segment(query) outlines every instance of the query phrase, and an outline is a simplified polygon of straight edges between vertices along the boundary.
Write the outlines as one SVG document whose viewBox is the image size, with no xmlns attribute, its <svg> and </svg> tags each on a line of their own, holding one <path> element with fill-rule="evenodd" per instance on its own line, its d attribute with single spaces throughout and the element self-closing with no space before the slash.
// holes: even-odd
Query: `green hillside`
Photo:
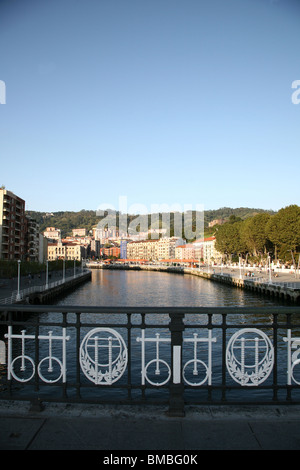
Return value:
<svg viewBox="0 0 300 470">
<path fill-rule="evenodd" d="M 79 228 L 86 228 L 89 232 L 101 219 L 94 210 L 82 210 L 77 212 L 65 211 L 61 211 L 50 214 L 45 212 L 27 211 L 26 213 L 36 220 L 40 226 L 40 232 L 43 232 L 49 225 L 60 229 L 63 237 L 67 236 L 72 234 L 72 229 Z M 225 207 L 217 210 L 209 210 L 204 212 L 204 225 L 207 229 L 208 223 L 216 219 L 224 219 L 228 220 L 230 216 L 234 216 L 243 220 L 249 217 L 257 214 L 266 212 L 272 215 L 274 211 L 266 211 L 261 209 L 243 208 L 231 208 Z M 131 221 L 136 217 L 132 215 L 128 215 L 128 220 Z"/>
</svg>

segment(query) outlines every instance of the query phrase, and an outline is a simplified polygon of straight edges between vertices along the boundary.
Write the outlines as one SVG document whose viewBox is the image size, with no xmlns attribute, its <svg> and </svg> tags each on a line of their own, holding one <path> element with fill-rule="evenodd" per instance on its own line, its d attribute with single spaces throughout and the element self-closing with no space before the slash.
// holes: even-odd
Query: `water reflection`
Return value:
<svg viewBox="0 0 300 470">
<path fill-rule="evenodd" d="M 105 306 L 183 306 L 198 307 L 221 306 L 260 306 L 275 305 L 275 301 L 269 298 L 264 298 L 258 294 L 210 281 L 191 275 L 185 275 L 162 272 L 139 271 L 93 270 L 91 282 L 83 285 L 56 303 L 58 305 L 82 305 Z"/>
</svg>

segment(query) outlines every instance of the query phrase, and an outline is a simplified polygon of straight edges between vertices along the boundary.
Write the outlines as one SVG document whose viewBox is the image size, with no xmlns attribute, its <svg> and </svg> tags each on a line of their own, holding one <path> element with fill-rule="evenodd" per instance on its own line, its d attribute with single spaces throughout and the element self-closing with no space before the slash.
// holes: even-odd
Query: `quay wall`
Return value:
<svg viewBox="0 0 300 470">
<path fill-rule="evenodd" d="M 37 305 L 44 304 L 48 305 L 57 298 L 64 295 L 71 290 L 76 288 L 79 285 L 91 280 L 91 271 L 89 271 L 77 276 L 73 278 L 67 278 L 65 282 L 59 284 L 54 286 L 51 286 L 47 289 L 39 290 L 39 286 L 37 286 L 37 290 L 29 293 L 20 300 L 16 300 L 11 302 L 7 305 L 15 304 L 16 305 Z M 13 312 L 13 320 L 21 320 L 28 317 L 28 311 L 18 310 L 20 311 Z M 8 307 L 7 311 L 1 312 L 1 319 L 6 321 L 8 317 L 9 307 Z"/>
<path fill-rule="evenodd" d="M 203 272 L 196 269 L 178 266 L 132 265 L 116 265 L 118 264 L 102 265 L 100 264 L 96 265 L 89 264 L 89 269 L 108 269 L 131 270 L 144 270 L 183 274 L 189 274 L 213 281 L 225 284 L 236 288 L 245 289 L 258 294 L 272 298 L 279 301 L 300 305 L 300 282 L 298 289 L 273 283 L 264 282 L 257 280 L 236 277 L 231 275 Z"/>
<path fill-rule="evenodd" d="M 78 275 L 68 277 L 63 281 L 49 283 L 48 288 L 44 285 L 37 285 L 20 291 L 20 299 L 15 291 L 9 296 L 5 298 L 0 298 L 0 304 L 6 305 L 9 304 L 48 304 L 52 302 L 56 297 L 63 295 L 69 291 L 76 288 L 79 285 L 86 282 L 91 280 L 91 271 L 86 271 Z"/>
<path fill-rule="evenodd" d="M 72 279 L 68 279 L 63 283 L 59 285 L 50 288 L 42 292 L 30 293 L 26 299 L 26 303 L 33 304 L 48 304 L 58 297 L 77 287 L 79 285 L 86 282 L 91 280 L 91 271 L 83 273 L 83 274 Z"/>
</svg>

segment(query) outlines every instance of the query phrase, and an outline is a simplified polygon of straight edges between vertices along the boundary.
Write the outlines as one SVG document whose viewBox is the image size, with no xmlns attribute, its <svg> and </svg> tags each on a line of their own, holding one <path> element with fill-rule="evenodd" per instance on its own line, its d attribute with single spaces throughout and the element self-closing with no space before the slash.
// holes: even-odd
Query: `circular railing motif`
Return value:
<svg viewBox="0 0 300 470">
<path fill-rule="evenodd" d="M 128 357 L 126 344 L 120 334 L 116 331 L 110 328 L 98 327 L 87 333 L 81 343 L 79 356 L 81 369 L 86 377 L 95 384 L 110 385 L 120 379 L 124 372 L 127 366 Z"/>
<path fill-rule="evenodd" d="M 257 386 L 265 381 L 272 371 L 274 363 L 274 351 L 272 343 L 265 333 L 255 328 L 246 328 L 238 331 L 231 337 L 226 350 L 226 363 L 227 369 L 231 377 L 238 383 L 243 386 Z"/>
</svg>

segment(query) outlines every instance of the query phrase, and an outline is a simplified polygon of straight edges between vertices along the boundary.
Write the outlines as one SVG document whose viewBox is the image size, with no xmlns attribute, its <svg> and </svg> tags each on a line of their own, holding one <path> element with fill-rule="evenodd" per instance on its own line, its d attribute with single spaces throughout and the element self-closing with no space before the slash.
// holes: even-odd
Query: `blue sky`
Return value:
<svg viewBox="0 0 300 470">
<path fill-rule="evenodd" d="M 153 204 L 203 205 L 206 210 L 224 207 L 251 207 L 276 210 L 291 204 L 299 204 L 300 104 L 292 104 L 292 82 L 300 79 L 300 2 L 295 0 L 14 0 L 0 0 L 0 79 L 6 84 L 6 103 L 0 105 L 0 132 L 1 184 L 24 199 L 28 210 L 47 211 L 95 209 L 106 203 L 118 209 L 120 196 L 126 197 L 128 205 L 141 204 L 150 209 Z"/>
</svg>

